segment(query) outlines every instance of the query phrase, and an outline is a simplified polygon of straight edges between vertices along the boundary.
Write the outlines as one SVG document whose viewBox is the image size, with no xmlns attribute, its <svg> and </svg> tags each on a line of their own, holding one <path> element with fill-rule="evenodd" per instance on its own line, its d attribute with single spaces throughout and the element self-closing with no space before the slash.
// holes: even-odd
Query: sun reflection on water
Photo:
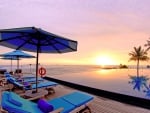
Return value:
<svg viewBox="0 0 150 113">
<path fill-rule="evenodd" d="M 109 70 L 104 69 L 101 69 L 97 70 L 97 73 L 102 74 L 110 74 L 112 72 Z"/>
</svg>

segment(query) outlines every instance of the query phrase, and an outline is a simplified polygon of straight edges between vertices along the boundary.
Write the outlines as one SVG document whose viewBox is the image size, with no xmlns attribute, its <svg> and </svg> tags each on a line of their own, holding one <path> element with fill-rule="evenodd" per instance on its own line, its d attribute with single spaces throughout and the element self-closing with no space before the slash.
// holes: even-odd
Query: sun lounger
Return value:
<svg viewBox="0 0 150 113">
<path fill-rule="evenodd" d="M 58 83 L 50 81 L 45 80 L 44 82 L 40 82 L 37 84 L 38 92 L 37 91 L 34 95 L 35 90 L 33 89 L 36 89 L 36 84 L 31 84 L 27 82 L 23 83 L 18 82 L 14 80 L 12 79 L 14 78 L 8 77 L 7 80 L 10 84 L 13 84 L 13 88 L 12 86 L 10 90 L 13 91 L 19 91 L 18 94 L 19 92 L 21 96 L 22 95 L 26 98 L 31 98 L 32 100 L 37 99 L 43 96 L 48 94 L 55 93 L 55 91 L 54 87 L 58 85 Z M 42 90 L 43 88 L 43 92 L 39 92 Z"/>
<path fill-rule="evenodd" d="M 22 83 L 23 82 L 16 81 L 16 79 L 12 77 L 7 77 L 6 79 L 8 83 L 13 84 L 15 88 L 16 87 L 24 89 L 24 87 L 26 87 L 28 86 Z M 30 85 L 30 84 L 29 83 L 29 85 Z"/>
<path fill-rule="evenodd" d="M 43 88 L 47 90 L 49 94 L 50 93 L 54 93 L 55 91 L 53 88 L 58 85 L 58 83 L 50 81 L 45 80 L 44 82 L 40 82 L 37 84 L 37 88 Z M 25 90 L 32 90 L 36 89 L 36 84 L 32 84 L 31 87 L 24 87 Z"/>
<path fill-rule="evenodd" d="M 62 98 L 67 101 L 71 103 L 75 106 L 78 107 L 84 104 L 85 103 L 87 103 L 91 100 L 93 99 L 88 97 L 91 97 L 87 95 L 87 94 L 79 92 L 74 92 L 74 93 L 63 96 Z M 85 95 L 86 95 L 86 96 L 85 97 Z"/>
<path fill-rule="evenodd" d="M 42 88 L 45 87 L 45 88 L 50 86 L 54 86 L 58 85 L 58 83 L 50 81 L 45 80 L 47 81 L 43 82 L 39 82 L 37 85 L 38 88 Z M 31 88 L 34 89 L 36 88 L 36 84 L 32 84 Z M 27 89 L 28 89 L 28 88 L 27 87 Z"/>
<path fill-rule="evenodd" d="M 35 83 L 36 79 L 36 78 L 31 77 L 33 78 L 30 78 L 26 79 L 28 78 L 21 80 L 24 82 L 26 82 Z M 38 78 L 38 82 L 41 82 L 45 80 L 42 78 Z"/>
<path fill-rule="evenodd" d="M 15 81 L 26 82 L 35 83 L 36 79 L 36 77 L 31 76 L 27 76 L 19 78 L 16 78 L 11 75 L 10 73 L 6 72 L 4 74 L 6 78 L 9 77 L 14 77 L 13 78 L 17 80 Z M 44 79 L 42 78 L 38 78 L 38 82 L 44 81 Z"/>
<path fill-rule="evenodd" d="M 89 107 L 89 105 L 93 99 L 93 96 L 90 95 L 86 93 L 80 92 L 74 92 L 69 94 L 68 94 L 58 98 L 56 98 L 52 100 L 48 100 L 48 103 L 52 104 L 53 106 L 54 104 L 54 108 L 58 108 L 62 106 L 58 104 L 60 103 L 64 103 L 65 106 L 63 106 L 64 110 L 63 113 L 69 113 L 70 111 L 74 112 L 72 111 L 77 112 L 82 110 L 86 110 L 87 109 L 90 113 L 91 111 Z M 71 105 L 68 105 L 69 102 Z"/>
<path fill-rule="evenodd" d="M 26 90 L 31 90 L 36 89 L 36 84 L 31 84 L 28 82 L 21 83 L 17 81 L 13 78 L 11 77 L 7 77 L 7 81 L 15 86 L 13 87 L 15 88 L 19 88 L 25 91 Z M 46 88 L 50 93 L 50 91 L 52 88 L 53 87 L 57 85 L 58 85 L 58 83 L 50 81 L 44 80 L 46 81 L 40 82 L 37 84 L 37 88 Z M 54 93 L 54 90 L 53 91 Z"/>
<path fill-rule="evenodd" d="M 55 98 L 51 100 L 45 101 L 47 100 L 39 99 L 38 103 L 35 103 L 31 101 L 25 99 L 21 97 L 15 93 L 6 91 L 5 90 L 2 94 L 2 98 L 1 105 L 3 110 L 5 110 L 9 112 L 18 113 L 44 113 L 45 111 L 50 113 L 54 112 L 55 113 L 62 113 L 79 112 L 81 110 L 80 107 L 84 110 L 86 107 L 87 109 L 87 103 L 91 102 L 92 101 L 94 97 L 88 94 L 81 92 L 75 92 L 65 95 L 61 97 Z M 84 108 L 82 107 L 80 106 L 84 106 Z M 52 112 L 48 111 L 51 110 Z"/>
<path fill-rule="evenodd" d="M 28 75 L 21 77 L 25 79 L 28 78 L 26 79 L 31 78 L 35 78 L 35 76 L 33 75 Z M 4 75 L 6 77 L 13 77 L 11 73 L 7 72 L 5 72 Z"/>
</svg>

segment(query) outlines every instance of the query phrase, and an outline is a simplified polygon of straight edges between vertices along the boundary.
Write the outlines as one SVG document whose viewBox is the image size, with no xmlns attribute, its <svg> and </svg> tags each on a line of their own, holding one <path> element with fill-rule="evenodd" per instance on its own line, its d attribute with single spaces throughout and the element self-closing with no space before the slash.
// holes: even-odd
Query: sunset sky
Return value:
<svg viewBox="0 0 150 113">
<path fill-rule="evenodd" d="M 0 0 L 0 29 L 4 29 L 20 27 L 29 27 L 33 26 L 38 27 L 55 34 L 60 35 L 67 38 L 78 41 L 78 51 L 76 52 L 61 54 L 40 54 L 39 62 L 42 64 L 97 64 L 101 65 L 110 64 L 135 64 L 135 62 L 128 62 L 129 58 L 128 53 L 133 50 L 133 47 L 143 46 L 150 37 L 150 0 Z M 13 50 L 0 45 L 0 53 L 5 53 Z M 35 59 L 23 59 L 21 62 L 22 64 L 35 63 Z M 9 61 L 0 60 L 0 64 L 9 63 Z M 32 55 L 36 55 L 35 53 L 31 53 Z"/>
</svg>

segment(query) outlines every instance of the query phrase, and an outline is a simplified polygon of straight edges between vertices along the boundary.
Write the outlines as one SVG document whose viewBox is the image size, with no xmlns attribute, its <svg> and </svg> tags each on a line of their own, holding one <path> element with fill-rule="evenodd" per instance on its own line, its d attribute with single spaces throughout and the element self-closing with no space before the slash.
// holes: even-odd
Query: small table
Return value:
<svg viewBox="0 0 150 113">
<path fill-rule="evenodd" d="M 0 86 L 4 86 L 5 82 L 6 84 L 6 79 L 4 78 L 0 78 Z"/>
<path fill-rule="evenodd" d="M 33 90 L 29 90 L 25 92 L 24 96 L 28 98 L 30 99 L 28 100 L 35 100 L 40 98 L 48 94 L 48 91 L 44 89 L 38 89 L 38 92 L 37 93 L 33 93 L 32 94 Z"/>
</svg>

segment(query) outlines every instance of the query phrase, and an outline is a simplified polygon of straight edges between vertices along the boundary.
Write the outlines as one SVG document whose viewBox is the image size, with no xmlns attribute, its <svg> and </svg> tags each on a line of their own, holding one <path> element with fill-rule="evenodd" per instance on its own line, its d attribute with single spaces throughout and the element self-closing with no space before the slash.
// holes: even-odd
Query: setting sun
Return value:
<svg viewBox="0 0 150 113">
<path fill-rule="evenodd" d="M 105 56 L 100 56 L 96 58 L 95 61 L 97 65 L 103 65 L 101 66 L 106 65 L 115 65 L 116 63 L 111 57 Z"/>
</svg>

